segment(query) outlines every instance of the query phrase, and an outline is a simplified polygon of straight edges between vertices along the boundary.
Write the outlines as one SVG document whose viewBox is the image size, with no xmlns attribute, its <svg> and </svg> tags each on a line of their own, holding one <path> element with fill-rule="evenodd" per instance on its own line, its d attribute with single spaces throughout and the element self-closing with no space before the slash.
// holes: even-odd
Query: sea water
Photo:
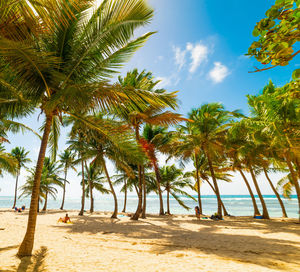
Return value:
<svg viewBox="0 0 300 272">
<path fill-rule="evenodd" d="M 249 195 L 222 195 L 221 198 L 229 214 L 236 216 L 252 216 L 253 212 L 252 201 Z M 195 201 L 187 197 L 180 197 L 191 210 L 187 210 L 180 206 L 174 198 L 170 196 L 170 210 L 172 214 L 194 214 L 194 207 L 198 205 Z M 114 207 L 114 202 L 112 196 L 102 195 L 94 199 L 94 205 L 95 211 L 113 211 Z M 282 215 L 281 209 L 276 196 L 270 195 L 264 195 L 264 197 L 269 213 L 271 217 L 281 217 Z M 214 214 L 217 210 L 217 200 L 215 196 L 211 195 L 204 195 L 202 198 L 203 213 L 209 215 Z M 298 218 L 298 201 L 295 195 L 290 199 L 282 198 L 287 212 L 288 216 L 292 218 Z M 152 213 L 154 214 L 159 212 L 159 200 L 157 195 L 147 195 L 147 213 Z M 66 198 L 64 208 L 66 210 L 79 210 L 81 207 L 81 198 Z M 134 212 L 136 209 L 138 200 L 137 196 L 129 195 L 127 199 L 127 205 L 126 212 Z M 13 197 L 4 196 L 0 196 L 0 208 L 11 208 L 13 203 Z M 61 204 L 61 199 L 54 200 L 49 198 L 47 208 L 50 209 L 59 209 Z M 30 198 L 26 198 L 17 200 L 17 207 L 24 205 L 29 208 L 30 202 Z M 120 212 L 123 209 L 124 195 L 118 195 L 118 208 Z M 85 210 L 88 210 L 90 206 L 90 202 L 89 198 L 86 198 Z M 256 195 L 256 201 L 261 212 L 262 211 L 259 199 Z M 166 210 L 166 197 L 164 197 L 164 207 Z M 197 195 L 193 197 L 197 199 Z M 42 204 L 39 205 L 42 209 Z"/>
</svg>

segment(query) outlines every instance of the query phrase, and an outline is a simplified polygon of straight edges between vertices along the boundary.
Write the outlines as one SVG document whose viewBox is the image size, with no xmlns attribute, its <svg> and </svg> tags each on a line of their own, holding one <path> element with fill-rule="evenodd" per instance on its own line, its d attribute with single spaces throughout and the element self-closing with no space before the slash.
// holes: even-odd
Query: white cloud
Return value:
<svg viewBox="0 0 300 272">
<path fill-rule="evenodd" d="M 209 75 L 208 75 L 211 80 L 215 83 L 221 83 L 230 73 L 228 68 L 220 62 L 214 62 L 214 67 L 211 71 L 210 69 Z"/>
<path fill-rule="evenodd" d="M 186 50 L 190 52 L 191 56 L 190 55 L 191 60 L 189 72 L 192 73 L 194 73 L 201 64 L 206 61 L 209 53 L 208 47 L 204 45 L 199 43 L 197 44 L 187 43 Z"/>
<path fill-rule="evenodd" d="M 180 79 L 176 73 L 168 77 L 157 77 L 158 81 L 159 79 L 160 81 L 157 85 L 156 87 L 160 89 L 160 88 L 162 89 L 168 86 L 170 87 L 171 86 L 175 86 L 179 83 Z"/>
<path fill-rule="evenodd" d="M 171 78 L 169 77 L 157 77 L 157 78 L 160 82 L 158 83 L 156 87 L 159 89 L 165 88 L 167 86 L 171 85 Z"/>
<path fill-rule="evenodd" d="M 178 67 L 178 68 L 180 71 L 186 62 L 185 55 L 186 57 L 186 50 L 181 50 L 179 47 L 173 46 L 173 51 L 175 55 L 174 57 L 175 59 L 175 63 Z"/>
</svg>

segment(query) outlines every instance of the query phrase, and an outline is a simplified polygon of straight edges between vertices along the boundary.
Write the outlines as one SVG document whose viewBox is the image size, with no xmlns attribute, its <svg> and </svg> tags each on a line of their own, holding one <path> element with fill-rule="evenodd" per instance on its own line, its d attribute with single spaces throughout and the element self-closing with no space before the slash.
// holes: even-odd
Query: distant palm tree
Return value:
<svg viewBox="0 0 300 272">
<path fill-rule="evenodd" d="M 71 168 L 75 171 L 76 171 L 75 167 L 73 165 L 75 158 L 75 154 L 70 151 L 71 150 L 66 149 L 59 157 L 60 157 L 61 168 L 62 166 L 64 169 L 64 179 L 63 194 L 62 203 L 60 209 L 63 210 L 64 206 L 66 186 L 67 180 L 67 172 L 69 168 Z"/>
<path fill-rule="evenodd" d="M 94 204 L 93 189 L 95 189 L 101 193 L 102 194 L 109 194 L 110 192 L 109 190 L 104 187 L 104 183 L 107 182 L 107 181 L 103 174 L 103 170 L 99 167 L 96 167 L 95 164 L 91 163 L 90 162 L 89 166 L 85 163 L 84 181 L 86 185 L 86 197 L 89 197 L 91 201 L 90 204 L 90 213 L 94 213 Z M 81 174 L 80 172 L 79 175 Z"/>
<path fill-rule="evenodd" d="M 191 189 L 194 187 L 193 186 L 189 177 L 185 176 L 182 170 L 183 169 L 179 169 L 174 165 L 170 166 L 164 166 L 158 170 L 160 170 L 161 184 L 163 188 L 164 186 L 166 193 L 167 191 L 167 211 L 166 213 L 170 215 L 171 214 L 170 209 L 170 196 L 171 194 L 174 198 L 179 204 L 179 205 L 188 210 L 190 209 L 190 207 L 186 206 L 183 201 L 182 201 L 178 195 L 178 194 L 181 195 L 186 196 L 196 201 L 194 197 L 183 190 L 186 187 Z"/>
<path fill-rule="evenodd" d="M 57 196 L 58 191 L 55 186 L 63 187 L 63 182 L 61 178 L 59 177 L 60 169 L 56 162 L 52 162 L 49 157 L 45 157 L 44 166 L 43 165 L 40 187 L 39 202 L 43 202 L 41 201 L 44 200 L 44 206 L 42 210 L 46 211 L 47 207 L 48 197 L 49 195 L 56 199 L 56 194 Z M 36 168 L 34 168 L 29 170 L 30 176 L 28 177 L 26 182 L 20 189 L 22 192 L 20 196 L 18 197 L 20 198 L 24 196 L 26 197 L 31 195 L 32 189 L 34 185 L 34 178 L 36 170 Z M 39 208 L 36 210 L 39 211 Z"/>
<path fill-rule="evenodd" d="M 16 147 L 12 149 L 11 154 L 16 160 L 17 162 L 16 182 L 15 185 L 15 193 L 13 207 L 12 207 L 14 210 L 16 203 L 18 186 L 18 181 L 20 173 L 22 167 L 26 167 L 25 164 L 29 162 L 31 162 L 31 160 L 27 157 L 29 153 L 29 151 L 26 152 L 24 147 Z"/>
</svg>

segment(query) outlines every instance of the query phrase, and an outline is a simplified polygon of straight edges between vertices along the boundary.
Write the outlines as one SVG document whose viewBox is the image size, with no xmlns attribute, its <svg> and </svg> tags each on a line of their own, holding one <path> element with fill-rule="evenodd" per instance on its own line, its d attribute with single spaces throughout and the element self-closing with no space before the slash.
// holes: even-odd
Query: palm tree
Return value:
<svg viewBox="0 0 300 272">
<path fill-rule="evenodd" d="M 122 190 L 119 191 L 124 192 L 124 205 L 122 211 L 122 212 L 126 212 L 127 198 L 127 194 L 128 190 L 131 191 L 135 188 L 137 192 L 138 197 L 140 197 L 140 193 L 137 186 L 139 186 L 138 181 L 138 166 L 133 164 L 128 165 L 131 167 L 133 174 L 134 175 L 128 175 L 127 171 L 126 171 L 123 169 L 117 169 L 122 173 L 112 176 L 112 177 L 114 181 L 114 185 L 117 185 L 124 184 L 121 189 Z"/>
<path fill-rule="evenodd" d="M 169 111 L 162 111 L 168 106 L 174 109 L 177 107 L 177 102 L 175 97 L 167 96 L 165 98 L 166 105 L 154 106 L 149 104 L 145 109 L 139 108 L 132 110 L 126 108 L 121 111 L 119 117 L 127 123 L 130 128 L 134 131 L 137 143 L 140 143 L 140 128 L 143 123 L 155 125 L 166 125 L 175 124 L 182 119 L 180 115 Z M 118 77 L 118 81 L 121 86 L 125 88 L 130 88 L 136 90 L 144 90 L 156 94 L 166 94 L 165 90 L 155 88 L 159 82 L 155 80 L 151 72 L 146 72 L 144 69 L 140 74 L 136 68 L 132 71 L 128 72 L 124 78 L 120 76 Z M 138 185 L 139 189 L 138 198 L 138 203 L 136 211 L 131 219 L 138 220 L 138 219 L 142 210 L 142 217 L 145 218 L 145 210 L 141 207 L 145 207 L 146 197 L 145 183 L 143 174 L 145 165 L 141 164 L 138 167 Z M 142 205 L 142 200 L 144 197 L 144 205 Z"/>
<path fill-rule="evenodd" d="M 157 191 L 159 196 L 160 208 L 159 215 L 164 215 L 163 199 L 160 185 L 161 183 L 161 179 L 158 162 L 157 155 L 158 154 L 156 154 L 158 150 L 163 148 L 170 140 L 170 134 L 167 133 L 166 128 L 159 126 L 154 126 L 147 124 L 144 127 L 143 134 L 143 138 L 140 139 L 140 143 L 149 160 L 150 161 L 154 171 L 156 178 L 156 183 Z"/>
<path fill-rule="evenodd" d="M 57 124 L 63 114 L 69 114 L 78 118 L 78 112 L 83 112 L 96 107 L 106 111 L 128 102 L 142 107 L 146 103 L 157 105 L 166 104 L 158 95 L 142 92 L 136 92 L 107 84 L 106 80 L 140 47 L 154 33 L 149 33 L 130 41 L 136 29 L 150 22 L 154 12 L 147 4 L 145 0 L 111 0 L 103 1 L 92 13 L 88 12 L 95 2 L 90 0 L 72 1 L 63 0 L 55 5 L 40 8 L 41 13 L 32 12 L 31 16 L 40 23 L 35 25 L 39 31 L 30 32 L 29 38 L 16 40 L 11 37 L 18 31 L 2 30 L 0 51 L 1 56 L 6 63 L 5 69 L 14 76 L 13 86 L 22 86 L 22 94 L 34 108 L 40 108 L 46 118 L 37 166 L 36 176 L 34 184 L 28 221 L 28 227 L 24 239 L 18 252 L 19 256 L 31 255 L 36 222 L 39 186 L 48 139 L 55 141 L 58 131 L 52 128 L 59 128 Z M 27 12 L 27 8 L 18 1 L 15 5 Z M 11 13 L 11 21 L 16 21 Z M 50 132 L 53 136 L 49 139 Z M 10 36 L 6 37 L 7 31 Z"/>
<path fill-rule="evenodd" d="M 86 186 L 85 191 L 86 197 L 89 197 L 91 201 L 90 206 L 90 213 L 94 213 L 94 204 L 93 189 L 95 189 L 101 193 L 104 194 L 109 194 L 110 191 L 104 187 L 104 183 L 106 182 L 106 178 L 103 175 L 103 171 L 100 167 L 96 167 L 95 164 L 90 163 L 88 166 L 86 162 L 85 163 L 84 181 Z M 77 174 L 81 176 L 82 173 Z"/>
<path fill-rule="evenodd" d="M 165 166 L 159 169 L 160 170 L 161 184 L 165 189 L 167 193 L 167 211 L 166 213 L 170 215 L 171 214 L 170 209 L 170 193 L 176 201 L 183 207 L 188 210 L 190 209 L 189 207 L 185 205 L 178 195 L 178 194 L 189 197 L 195 201 L 197 200 L 192 196 L 183 190 L 186 187 L 192 189 L 193 187 L 191 183 L 190 178 L 184 175 L 182 169 L 178 169 L 175 165 L 170 165 L 172 166 Z"/>
<path fill-rule="evenodd" d="M 5 149 L 1 142 L 0 143 L 0 176 L 2 176 L 3 172 L 4 171 L 14 175 L 16 174 L 17 164 L 17 162 L 15 158 L 9 153 L 5 152 Z"/>
<path fill-rule="evenodd" d="M 25 164 L 29 162 L 31 162 L 31 160 L 27 157 L 29 153 L 29 150 L 27 153 L 23 147 L 14 147 L 11 152 L 12 156 L 16 159 L 17 163 L 16 183 L 15 186 L 15 193 L 13 207 L 12 207 L 14 210 L 16 203 L 18 186 L 18 180 L 20 173 L 22 167 L 25 167 Z"/>
<path fill-rule="evenodd" d="M 265 137 L 269 139 L 268 143 L 271 148 L 275 149 L 277 155 L 285 160 L 286 163 L 290 172 L 290 176 L 293 181 L 293 185 L 296 190 L 298 200 L 299 212 L 300 210 L 300 188 L 297 175 L 297 168 L 299 173 L 299 163 L 300 159 L 299 154 L 299 133 L 300 117 L 298 107 L 299 109 L 299 100 L 293 98 L 294 90 L 292 84 L 288 84 L 280 88 L 276 88 L 271 81 L 263 90 L 262 94 L 255 96 L 248 96 L 248 104 L 250 104 L 252 116 L 250 124 L 256 128 L 256 131 L 260 131 Z M 300 212 L 299 214 L 299 222 L 300 220 Z"/>
<path fill-rule="evenodd" d="M 246 128 L 239 122 L 237 122 L 233 124 L 233 125 L 229 130 L 226 136 L 226 154 L 230 161 L 232 171 L 238 171 L 242 177 L 243 181 L 244 181 L 250 195 L 252 201 L 254 212 L 254 216 L 259 216 L 260 214 L 254 195 L 249 183 L 243 171 L 245 169 L 242 164 L 240 150 L 241 147 L 246 144 L 246 132 L 247 134 Z"/>
<path fill-rule="evenodd" d="M 76 171 L 75 167 L 73 165 L 75 158 L 75 154 L 70 151 L 70 150 L 67 149 L 59 156 L 60 158 L 61 167 L 64 168 L 64 179 L 63 194 L 62 203 L 60 208 L 62 211 L 64 207 L 65 195 L 67 179 L 67 172 L 69 168 L 71 168 L 75 171 Z"/>
<path fill-rule="evenodd" d="M 174 143 L 175 154 L 181 156 L 185 159 L 194 157 L 196 165 L 198 165 L 196 161 L 200 153 L 204 153 L 207 159 L 208 164 L 218 202 L 218 216 L 222 219 L 222 203 L 216 177 L 215 170 L 213 166 L 213 161 L 217 159 L 218 156 L 224 156 L 224 150 L 225 136 L 234 116 L 238 117 L 241 116 L 237 111 L 231 112 L 225 111 L 223 106 L 218 103 L 203 104 L 200 108 L 194 109 L 189 113 L 188 118 L 193 122 L 187 122 L 186 126 L 180 128 L 188 132 L 189 138 L 186 143 L 185 136 Z M 199 183 L 197 188 L 200 188 Z M 198 192 L 198 199 L 200 196 Z"/>
<path fill-rule="evenodd" d="M 44 163 L 41 180 L 40 187 L 39 202 L 42 202 L 42 199 L 44 199 L 44 205 L 42 211 L 46 211 L 47 206 L 48 196 L 49 195 L 56 199 L 56 195 L 59 191 L 54 187 L 57 186 L 62 187 L 63 183 L 61 179 L 60 179 L 58 175 L 60 172 L 60 168 L 56 163 L 51 161 L 50 158 L 46 157 Z M 34 185 L 34 178 L 36 169 L 34 168 L 29 170 L 30 174 L 30 176 L 28 177 L 26 182 L 20 189 L 22 192 L 19 198 L 23 197 L 23 196 L 27 197 L 31 195 L 32 189 Z M 37 212 L 39 211 L 39 207 L 37 207 Z"/>
</svg>

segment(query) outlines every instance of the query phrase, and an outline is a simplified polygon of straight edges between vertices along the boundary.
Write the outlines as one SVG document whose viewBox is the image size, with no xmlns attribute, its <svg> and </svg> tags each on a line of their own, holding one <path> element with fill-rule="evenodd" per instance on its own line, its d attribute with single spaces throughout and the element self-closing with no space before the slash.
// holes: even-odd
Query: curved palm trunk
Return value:
<svg viewBox="0 0 300 272">
<path fill-rule="evenodd" d="M 42 211 L 46 211 L 47 207 L 47 206 L 48 192 L 46 192 L 44 205 Z"/>
<path fill-rule="evenodd" d="M 81 160 L 82 168 L 82 194 L 81 205 L 81 209 L 78 215 L 81 216 L 83 216 L 84 212 L 85 202 L 85 188 L 84 173 L 84 159 L 83 161 L 82 157 L 81 155 L 82 162 Z"/>
<path fill-rule="evenodd" d="M 39 155 L 37 162 L 32 191 L 30 207 L 29 211 L 27 228 L 25 236 L 22 242 L 18 251 L 18 256 L 22 257 L 25 256 L 30 256 L 32 253 L 36 223 L 39 198 L 40 183 L 44 161 L 48 140 L 52 122 L 53 114 L 48 114 L 50 115 L 46 115 L 46 121 L 43 136 L 41 143 Z"/>
<path fill-rule="evenodd" d="M 286 211 L 285 207 L 281 198 L 276 189 L 272 183 L 267 172 L 265 168 L 263 168 L 265 175 L 273 191 L 277 198 L 282 210 L 282 214 L 284 218 L 288 217 Z"/>
<path fill-rule="evenodd" d="M 141 167 L 142 166 L 138 165 L 138 188 L 137 192 L 138 196 L 138 205 L 135 213 L 131 218 L 131 220 L 138 220 L 139 217 L 141 213 L 142 209 L 142 180 Z"/>
<path fill-rule="evenodd" d="M 264 219 L 269 219 L 269 216 L 266 204 L 265 203 L 264 199 L 262 195 L 256 179 L 252 166 L 250 165 L 249 167 L 252 178 L 254 184 L 258 195 L 260 199 L 260 201 L 262 205 L 263 210 L 263 214 L 262 215 Z"/>
<path fill-rule="evenodd" d="M 223 210 L 224 216 L 228 216 L 229 214 L 226 209 L 224 204 L 222 200 L 221 201 L 222 208 Z M 207 182 L 211 188 L 214 192 L 216 195 L 216 192 L 213 186 L 207 178 L 206 180 Z"/>
<path fill-rule="evenodd" d="M 145 219 L 146 217 L 146 199 L 147 193 L 146 189 L 145 174 L 145 169 L 143 165 L 142 167 L 142 172 L 143 188 L 143 202 L 142 213 L 141 218 Z"/>
<path fill-rule="evenodd" d="M 160 210 L 159 215 L 164 215 L 163 201 L 161 189 L 160 184 L 160 176 L 159 169 L 156 162 L 154 162 L 153 165 L 155 173 L 156 179 L 156 183 L 158 190 L 160 205 Z"/>
<path fill-rule="evenodd" d="M 243 170 L 239 170 L 239 172 L 241 175 L 247 187 L 252 200 L 254 211 L 254 216 L 260 215 L 260 214 L 255 198 L 251 188 L 247 179 L 246 178 L 246 177 L 242 171 Z"/>
<path fill-rule="evenodd" d="M 63 194 L 62 203 L 60 209 L 61 210 L 63 210 L 64 207 L 65 195 L 66 182 L 67 176 L 67 170 L 66 167 L 64 172 L 65 172 L 64 182 L 63 189 Z"/>
<path fill-rule="evenodd" d="M 16 204 L 17 195 L 18 181 L 20 171 L 18 171 L 16 178 L 15 188 L 15 192 L 14 201 L 12 209 L 14 209 Z"/>
<path fill-rule="evenodd" d="M 210 170 L 214 185 L 215 191 L 217 197 L 218 205 L 218 215 L 222 220 L 222 208 L 221 199 L 217 182 L 214 171 L 212 164 L 212 162 L 208 151 L 205 150 L 206 157 L 207 157 Z"/>
<path fill-rule="evenodd" d="M 296 190 L 298 201 L 298 207 L 299 221 L 300 223 L 300 189 L 299 184 L 297 178 L 297 176 L 294 170 L 293 166 L 291 162 L 290 155 L 287 151 L 285 155 L 285 156 L 288 167 L 290 171 L 291 176 Z"/>
<path fill-rule="evenodd" d="M 203 214 L 202 205 L 201 197 L 200 186 L 200 179 L 199 175 L 198 162 L 197 156 L 195 153 L 196 167 L 196 178 L 197 186 L 198 202 L 200 215 Z"/>
<path fill-rule="evenodd" d="M 126 212 L 127 197 L 127 183 L 125 178 L 124 185 L 124 190 L 125 188 L 124 196 L 124 206 L 122 212 Z"/>
<path fill-rule="evenodd" d="M 110 188 L 113 195 L 114 201 L 114 205 L 115 205 L 113 214 L 112 214 L 111 218 L 117 218 L 118 212 L 118 204 L 117 199 L 112 183 L 109 175 L 107 169 L 106 165 L 105 160 L 106 159 L 102 158 L 102 162 L 104 171 L 107 179 L 109 183 Z"/>
</svg>

